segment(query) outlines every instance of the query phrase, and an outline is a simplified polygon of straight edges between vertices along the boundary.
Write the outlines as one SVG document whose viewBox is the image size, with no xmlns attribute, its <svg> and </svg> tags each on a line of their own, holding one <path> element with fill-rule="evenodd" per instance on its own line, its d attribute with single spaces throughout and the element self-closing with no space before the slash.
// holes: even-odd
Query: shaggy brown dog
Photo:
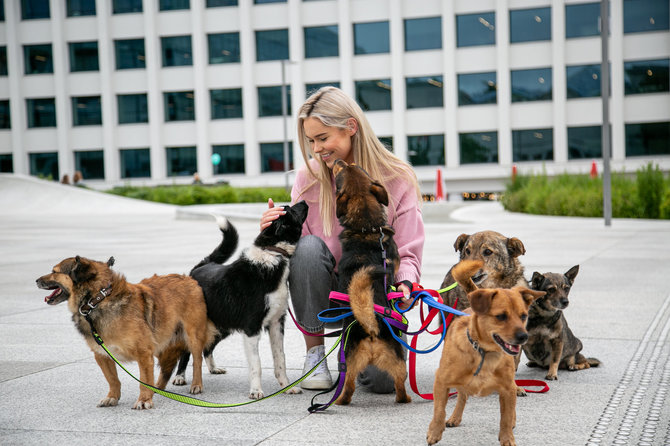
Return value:
<svg viewBox="0 0 670 446">
<path fill-rule="evenodd" d="M 525 327 L 529 307 L 533 301 L 546 293 L 517 286 L 511 289 L 478 289 L 470 278 L 483 267 L 482 261 L 462 261 L 452 269 L 453 276 L 466 291 L 471 305 L 468 311 L 472 316 L 457 318 L 448 330 L 434 384 L 434 414 L 427 433 L 427 441 L 431 446 L 441 439 L 445 427 L 457 427 L 460 423 L 468 396 L 486 396 L 495 391 L 499 394 L 501 414 L 499 436 L 500 444 L 506 446 L 515 445 L 513 430 L 516 423 L 516 393 L 514 356 L 519 355 L 523 344 L 527 341 L 528 335 Z M 445 421 L 445 409 L 451 387 L 458 391 L 457 402 L 451 417 Z"/>
<path fill-rule="evenodd" d="M 529 286 L 524 276 L 524 269 L 519 260 L 519 256 L 525 254 L 525 248 L 522 242 L 514 237 L 508 238 L 495 231 L 482 231 L 471 235 L 461 234 L 456 240 L 454 244 L 455 251 L 460 252 L 460 260 L 478 260 L 482 262 L 482 268 L 471 278 L 479 288 L 511 288 L 515 286 Z M 449 291 L 441 294 L 445 303 L 451 306 L 458 302 L 457 309 L 464 310 L 470 306 L 467 296 L 461 287 L 457 287 Z M 444 288 L 451 284 L 455 281 L 451 269 L 445 277 L 440 288 Z"/>
<path fill-rule="evenodd" d="M 355 383 L 357 375 L 371 364 L 389 373 L 394 381 L 397 403 L 411 402 L 404 385 L 407 373 L 402 347 L 393 337 L 385 325 L 378 323 L 373 304 L 388 307 L 385 284 L 391 285 L 399 264 L 398 249 L 393 239 L 394 229 L 388 226 L 384 206 L 388 205 L 388 195 L 383 186 L 372 180 L 362 168 L 337 159 L 333 168 L 336 184 L 336 214 L 343 230 L 340 236 L 342 255 L 339 265 L 339 289 L 348 293 L 354 318 L 359 322 L 352 327 L 347 343 L 346 356 L 347 371 L 343 392 L 335 404 L 349 404 L 355 389 Z M 344 320 L 344 328 L 353 320 L 349 318 Z"/>
<path fill-rule="evenodd" d="M 531 281 L 531 288 L 535 290 L 546 291 L 546 296 L 535 301 L 529 311 L 529 318 L 527 326 L 529 334 L 529 339 L 522 349 L 530 361 L 527 366 L 548 368 L 548 372 L 545 378 L 549 380 L 558 380 L 557 373 L 559 368 L 575 371 L 600 366 L 599 359 L 585 357 L 581 352 L 583 346 L 581 341 L 573 333 L 569 327 L 563 311 L 569 304 L 569 293 L 579 270 L 579 265 L 575 265 L 563 274 L 534 272 Z"/>
<path fill-rule="evenodd" d="M 202 291 L 195 280 L 187 276 L 174 274 L 147 278 L 136 284 L 128 283 L 122 275 L 112 270 L 113 257 L 105 263 L 76 256 L 62 261 L 55 266 L 52 272 L 37 279 L 37 287 L 54 291 L 44 299 L 47 304 L 54 305 L 67 301 L 76 327 L 84 337 L 109 384 L 109 393 L 99 402 L 98 407 L 117 405 L 120 397 L 120 386 L 115 363 L 97 343 L 92 335 L 92 328 L 85 316 L 87 314 L 101 338 L 118 359 L 124 361 L 137 361 L 140 369 L 140 380 L 149 385 L 154 385 L 154 364 L 153 355 L 157 357 L 161 369 L 160 378 L 155 386 L 161 389 L 165 387 L 180 356 L 184 350 L 190 350 L 194 358 L 193 379 L 190 392 L 196 394 L 202 392 L 202 351 L 213 327 L 208 326 L 207 311 Z M 133 409 L 148 409 L 153 407 L 153 391 L 140 384 L 140 394 Z"/>
</svg>

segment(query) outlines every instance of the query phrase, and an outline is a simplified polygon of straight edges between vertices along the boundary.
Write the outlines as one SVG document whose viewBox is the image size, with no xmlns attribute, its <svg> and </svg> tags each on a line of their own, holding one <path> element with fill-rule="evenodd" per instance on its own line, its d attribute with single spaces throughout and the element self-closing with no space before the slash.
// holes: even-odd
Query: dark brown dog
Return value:
<svg viewBox="0 0 670 446">
<path fill-rule="evenodd" d="M 143 279 L 139 284 L 128 283 L 122 275 L 112 270 L 113 257 L 105 263 L 76 256 L 62 261 L 55 266 L 52 272 L 37 279 L 37 287 L 54 291 L 44 299 L 48 305 L 56 305 L 67 300 L 76 327 L 84 337 L 109 384 L 109 393 L 99 402 L 98 407 L 117 405 L 120 397 L 120 386 L 115 363 L 95 341 L 90 324 L 85 317 L 87 313 L 104 343 L 120 361 L 138 361 L 141 381 L 154 386 L 154 364 L 153 355 L 157 357 L 161 369 L 160 378 L 155 386 L 161 389 L 165 387 L 179 358 L 184 350 L 190 350 L 194 358 L 193 379 L 190 392 L 196 394 L 202 392 L 202 351 L 213 329 L 208 323 L 206 307 L 202 291 L 195 280 L 187 276 L 174 274 Z M 153 392 L 140 384 L 140 394 L 133 409 L 148 409 L 153 407 Z"/>
<path fill-rule="evenodd" d="M 601 364 L 597 358 L 586 358 L 580 353 L 583 347 L 582 343 L 572 332 L 562 311 L 569 305 L 568 295 L 579 271 L 579 264 L 571 268 L 564 274 L 534 272 L 531 281 L 531 289 L 547 292 L 545 296 L 535 301 L 530 308 L 527 327 L 529 334 L 529 339 L 522 349 L 530 361 L 527 365 L 531 367 L 539 367 L 548 368 L 548 372 L 545 378 L 549 380 L 556 380 L 558 369 L 579 370 L 595 367 Z"/>
<path fill-rule="evenodd" d="M 355 389 L 356 376 L 371 364 L 389 373 L 394 380 L 396 402 L 403 403 L 412 401 L 404 386 L 407 373 L 402 347 L 393 337 L 385 325 L 380 325 L 372 305 L 388 306 L 385 283 L 391 285 L 399 264 L 398 249 L 393 239 L 394 229 L 388 226 L 384 206 L 388 205 L 388 195 L 383 186 L 372 180 L 362 168 L 337 159 L 333 168 L 336 184 L 336 214 L 343 230 L 340 236 L 342 255 L 339 265 L 339 288 L 349 294 L 354 318 L 359 322 L 352 327 L 345 350 L 347 371 L 343 392 L 335 404 L 349 404 Z M 345 328 L 354 320 L 348 317 L 344 322 Z M 386 263 L 382 256 L 385 251 Z"/>
<path fill-rule="evenodd" d="M 495 231 L 482 231 L 471 235 L 461 234 L 456 240 L 454 244 L 455 251 L 460 252 L 460 260 L 478 260 L 482 262 L 482 268 L 471 278 L 479 288 L 511 288 L 515 286 L 528 286 L 524 274 L 524 269 L 519 260 L 519 256 L 525 254 L 525 248 L 522 242 L 514 237 L 508 238 Z M 470 307 L 466 294 L 460 286 L 449 291 L 441 294 L 445 303 L 452 306 L 458 301 L 457 308 L 461 310 Z M 440 288 L 444 288 L 455 282 L 451 269 L 445 277 Z"/>
<path fill-rule="evenodd" d="M 471 278 L 483 267 L 483 262 L 465 260 L 454 266 L 452 272 L 455 279 L 467 293 L 471 307 L 466 311 L 472 315 L 456 318 L 448 330 L 434 384 L 434 414 L 427 433 L 427 441 L 430 446 L 441 439 L 445 427 L 457 427 L 460 423 L 468 396 L 485 396 L 496 391 L 499 395 L 501 412 L 499 438 L 501 446 L 516 445 L 513 430 L 516 423 L 516 393 L 514 356 L 518 355 L 528 336 L 525 326 L 529 307 L 535 299 L 544 296 L 544 292 L 531 290 L 525 287 L 515 287 L 511 289 L 478 289 Z M 445 424 L 446 408 L 449 392 L 454 387 L 459 393 L 453 413 Z"/>
</svg>

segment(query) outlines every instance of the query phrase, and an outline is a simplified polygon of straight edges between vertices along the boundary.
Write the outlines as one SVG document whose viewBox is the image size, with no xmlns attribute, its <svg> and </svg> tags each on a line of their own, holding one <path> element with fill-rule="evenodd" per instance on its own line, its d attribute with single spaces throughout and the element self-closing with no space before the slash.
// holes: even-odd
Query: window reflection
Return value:
<svg viewBox="0 0 670 446">
<path fill-rule="evenodd" d="M 534 129 L 530 130 L 512 130 L 513 154 L 513 162 L 547 160 L 553 160 L 553 129 Z"/>
<path fill-rule="evenodd" d="M 405 44 L 405 50 L 410 51 L 434 49 L 442 48 L 441 17 L 432 17 L 430 18 L 408 19 L 404 20 Z"/>
<path fill-rule="evenodd" d="M 382 79 L 380 80 L 355 81 L 356 96 L 356 100 L 363 110 L 369 111 L 382 110 L 392 110 L 391 83 L 391 79 Z"/>
<path fill-rule="evenodd" d="M 167 161 L 166 165 L 168 177 L 177 176 L 192 176 L 197 170 L 196 147 L 191 146 L 187 147 L 166 147 L 166 155 Z"/>
<path fill-rule="evenodd" d="M 666 0 L 624 0 L 623 4 L 624 20 L 624 33 L 632 33 L 665 30 L 669 30 L 669 7 L 670 3 Z"/>
<path fill-rule="evenodd" d="M 375 22 L 354 24 L 354 54 L 359 55 L 365 54 L 386 53 L 390 52 L 389 31 L 389 21 Z"/>
<path fill-rule="evenodd" d="M 670 91 L 669 71 L 670 63 L 670 59 L 661 59 L 659 60 L 635 61 L 630 61 L 624 62 L 625 95 L 665 92 Z"/>
<path fill-rule="evenodd" d="M 142 148 L 140 149 L 124 149 L 120 150 L 120 162 L 121 178 L 149 178 L 151 175 L 150 150 L 147 148 Z"/>
<path fill-rule="evenodd" d="M 541 69 L 515 70 L 511 72 L 512 102 L 538 101 L 543 100 L 552 100 L 552 73 L 551 68 L 543 68 Z"/>
<path fill-rule="evenodd" d="M 566 5 L 566 15 L 565 19 L 566 31 L 566 38 L 574 38 L 600 35 L 600 27 L 599 23 L 600 17 L 600 3 L 589 3 L 585 4 Z"/>
<path fill-rule="evenodd" d="M 457 35 L 457 46 L 462 47 L 484 45 L 495 45 L 495 12 L 481 13 L 476 14 L 460 15 L 456 17 Z"/>
<path fill-rule="evenodd" d="M 439 165 L 441 166 L 445 164 L 445 145 L 444 134 L 433 135 L 408 136 L 408 154 L 410 163 L 415 166 L 428 165 Z"/>
<path fill-rule="evenodd" d="M 333 26 L 309 27 L 304 29 L 305 47 L 305 58 L 331 57 L 336 57 L 339 55 L 338 32 L 338 25 L 331 25 Z"/>
<path fill-rule="evenodd" d="M 480 73 L 458 74 L 458 95 L 459 106 L 478 104 L 493 104 L 497 103 L 497 76 L 495 72 L 489 72 L 485 73 Z"/>
<path fill-rule="evenodd" d="M 460 164 L 487 163 L 498 163 L 498 141 L 497 132 L 480 132 L 478 133 L 462 133 L 459 135 L 460 149 Z"/>
<path fill-rule="evenodd" d="M 540 41 L 551 40 L 551 8 L 541 8 L 535 9 L 510 10 L 510 42 L 513 43 L 533 41 Z"/>
</svg>

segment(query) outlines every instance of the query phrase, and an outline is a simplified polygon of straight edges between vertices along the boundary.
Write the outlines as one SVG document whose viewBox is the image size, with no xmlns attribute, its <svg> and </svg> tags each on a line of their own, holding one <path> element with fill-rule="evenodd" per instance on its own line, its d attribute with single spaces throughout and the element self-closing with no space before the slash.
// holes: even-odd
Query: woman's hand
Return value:
<svg viewBox="0 0 670 446">
<path fill-rule="evenodd" d="M 286 213 L 283 207 L 275 207 L 273 201 L 270 197 L 268 200 L 268 208 L 263 214 L 261 218 L 260 225 L 261 231 L 271 225 L 273 221 Z"/>
<path fill-rule="evenodd" d="M 406 310 L 410 307 L 412 303 L 412 299 L 410 299 L 410 293 L 411 291 L 407 285 L 403 283 L 401 283 L 396 286 L 397 291 L 403 292 L 403 296 L 400 300 L 397 305 L 400 310 Z"/>
</svg>

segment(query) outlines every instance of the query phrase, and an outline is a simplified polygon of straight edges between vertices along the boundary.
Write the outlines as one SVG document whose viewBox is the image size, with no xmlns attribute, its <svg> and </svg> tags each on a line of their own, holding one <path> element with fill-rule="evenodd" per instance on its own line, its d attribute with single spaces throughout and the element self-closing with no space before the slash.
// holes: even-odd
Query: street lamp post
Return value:
<svg viewBox="0 0 670 446">
<path fill-rule="evenodd" d="M 603 169 L 603 210 L 605 226 L 611 226 L 612 209 L 611 194 L 610 157 L 611 150 L 610 137 L 609 100 L 609 57 L 608 53 L 609 21 L 608 0 L 601 0 L 600 8 L 601 38 L 601 86 L 602 108 L 602 122 L 601 133 L 602 147 Z"/>
</svg>

